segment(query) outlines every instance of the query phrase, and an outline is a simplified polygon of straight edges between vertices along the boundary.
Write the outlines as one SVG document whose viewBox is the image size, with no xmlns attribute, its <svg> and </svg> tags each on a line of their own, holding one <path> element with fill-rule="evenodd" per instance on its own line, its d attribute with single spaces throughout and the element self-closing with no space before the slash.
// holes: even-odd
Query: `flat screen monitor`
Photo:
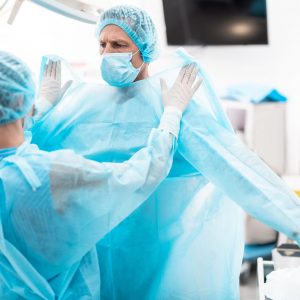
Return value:
<svg viewBox="0 0 300 300">
<path fill-rule="evenodd" d="M 266 0 L 163 0 L 163 4 L 167 33 L 167 40 L 169 45 L 261 45 L 268 44 L 267 19 L 267 11 Z"/>
</svg>

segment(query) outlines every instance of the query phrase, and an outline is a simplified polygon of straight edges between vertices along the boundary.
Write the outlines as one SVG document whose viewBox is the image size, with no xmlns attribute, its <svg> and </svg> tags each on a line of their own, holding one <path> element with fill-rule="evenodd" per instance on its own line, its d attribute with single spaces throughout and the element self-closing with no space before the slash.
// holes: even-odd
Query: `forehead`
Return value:
<svg viewBox="0 0 300 300">
<path fill-rule="evenodd" d="M 103 41 L 122 40 L 126 41 L 127 42 L 132 43 L 132 41 L 125 31 L 118 26 L 114 25 L 107 25 L 102 31 L 100 35 L 99 39 Z"/>
</svg>

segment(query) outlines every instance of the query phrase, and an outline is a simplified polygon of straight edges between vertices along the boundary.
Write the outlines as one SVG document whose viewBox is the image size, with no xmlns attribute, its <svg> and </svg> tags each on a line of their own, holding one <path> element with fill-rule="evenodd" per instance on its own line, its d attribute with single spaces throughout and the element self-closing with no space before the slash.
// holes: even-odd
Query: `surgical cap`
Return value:
<svg viewBox="0 0 300 300">
<path fill-rule="evenodd" d="M 31 72 L 27 66 L 20 60 L 16 57 L 6 52 L 0 51 L 0 125 L 10 123 L 22 118 L 29 112 L 33 104 L 35 93 L 35 87 Z"/>
<path fill-rule="evenodd" d="M 110 25 L 116 25 L 123 29 L 137 46 L 141 53 L 144 62 L 148 63 L 152 61 L 158 57 L 159 53 L 158 45 L 157 34 L 154 24 L 150 16 L 144 11 L 138 8 L 131 6 L 116 6 L 107 10 L 101 14 L 98 23 L 96 33 L 98 38 L 105 26 Z"/>
</svg>

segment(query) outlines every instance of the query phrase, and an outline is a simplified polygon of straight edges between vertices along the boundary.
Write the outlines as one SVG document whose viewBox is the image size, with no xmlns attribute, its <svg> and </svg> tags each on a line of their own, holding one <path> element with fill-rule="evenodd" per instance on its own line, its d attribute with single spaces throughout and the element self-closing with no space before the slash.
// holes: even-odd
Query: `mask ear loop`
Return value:
<svg viewBox="0 0 300 300">
<path fill-rule="evenodd" d="M 139 68 L 139 71 L 141 71 L 143 66 L 145 65 L 145 64 L 144 60 L 142 64 Z"/>
<path fill-rule="evenodd" d="M 139 48 L 135 53 L 132 54 L 132 57 L 138 53 L 139 52 L 140 52 Z"/>
<path fill-rule="evenodd" d="M 139 68 L 136 69 L 139 69 L 139 74 L 140 72 L 142 69 L 142 68 L 145 64 L 144 60 L 142 64 Z M 132 57 L 138 53 L 139 52 L 140 52 L 139 48 L 135 53 L 132 54 Z"/>
</svg>

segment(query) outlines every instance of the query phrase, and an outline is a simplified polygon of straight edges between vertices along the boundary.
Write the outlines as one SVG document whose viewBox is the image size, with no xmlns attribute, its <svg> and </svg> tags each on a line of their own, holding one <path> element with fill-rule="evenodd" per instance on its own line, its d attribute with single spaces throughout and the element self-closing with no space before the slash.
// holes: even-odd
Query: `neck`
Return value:
<svg viewBox="0 0 300 300">
<path fill-rule="evenodd" d="M 16 121 L 16 122 L 0 126 L 0 149 L 11 148 L 15 148 L 20 146 L 24 141 L 24 135 L 21 120 Z"/>
<path fill-rule="evenodd" d="M 143 80 L 149 77 L 148 68 L 148 64 L 145 63 L 142 68 L 139 74 L 135 80 L 136 81 Z"/>
</svg>

